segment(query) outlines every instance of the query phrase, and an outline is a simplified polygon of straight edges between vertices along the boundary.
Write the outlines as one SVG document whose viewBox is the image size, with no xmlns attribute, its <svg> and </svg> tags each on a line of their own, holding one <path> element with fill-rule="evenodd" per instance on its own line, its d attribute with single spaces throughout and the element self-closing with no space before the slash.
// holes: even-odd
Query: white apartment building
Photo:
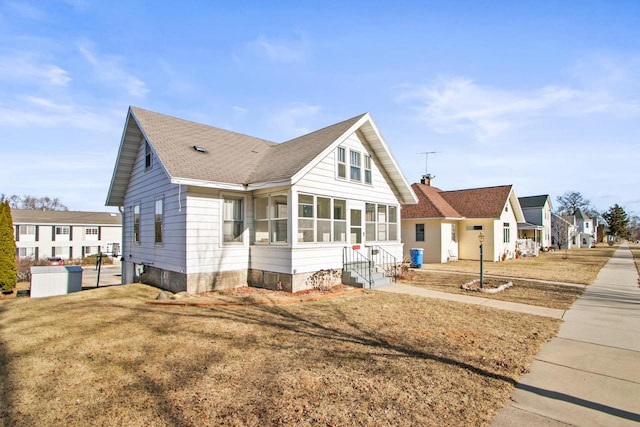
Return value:
<svg viewBox="0 0 640 427">
<path fill-rule="evenodd" d="M 121 254 L 122 232 L 122 220 L 121 213 L 70 211 L 36 210 L 12 209 L 12 214 L 17 253 L 21 259 L 30 258 L 36 260 L 51 257 L 59 257 L 63 259 L 78 259 L 101 252 L 108 255 L 117 256 Z"/>
</svg>

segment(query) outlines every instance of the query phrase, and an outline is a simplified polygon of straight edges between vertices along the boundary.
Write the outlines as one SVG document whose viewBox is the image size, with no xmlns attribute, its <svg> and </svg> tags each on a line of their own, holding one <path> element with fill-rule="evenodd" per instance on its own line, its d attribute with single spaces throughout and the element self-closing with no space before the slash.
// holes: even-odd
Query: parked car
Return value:
<svg viewBox="0 0 640 427">
<path fill-rule="evenodd" d="M 47 265 L 52 266 L 60 266 L 64 265 L 62 258 L 58 257 L 51 257 L 47 258 Z"/>
</svg>

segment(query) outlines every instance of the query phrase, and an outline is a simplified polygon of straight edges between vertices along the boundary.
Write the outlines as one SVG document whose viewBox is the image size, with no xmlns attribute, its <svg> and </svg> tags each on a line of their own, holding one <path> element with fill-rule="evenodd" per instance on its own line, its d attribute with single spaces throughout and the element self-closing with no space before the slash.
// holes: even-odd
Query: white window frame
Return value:
<svg viewBox="0 0 640 427">
<path fill-rule="evenodd" d="M 336 172 L 337 174 L 337 178 L 342 179 L 346 179 L 346 172 L 347 168 L 346 157 L 346 148 L 342 147 L 337 147 L 336 157 L 337 163 L 337 168 Z"/>
<path fill-rule="evenodd" d="M 243 197 L 223 196 L 223 200 L 222 205 L 223 206 L 222 223 L 223 245 L 233 245 L 242 244 L 244 241 L 244 233 L 245 227 L 244 222 L 245 212 L 244 214 L 245 205 L 245 201 Z M 231 209 L 231 211 L 228 210 L 227 203 L 230 202 L 237 202 L 240 204 L 239 208 L 234 204 Z M 226 229 L 231 224 L 231 234 L 227 234 Z M 236 237 L 236 228 L 239 223 L 239 233 Z"/>
<path fill-rule="evenodd" d="M 364 183 L 368 185 L 372 185 L 372 160 L 370 155 L 366 154 L 364 154 Z"/>
<path fill-rule="evenodd" d="M 145 164 L 145 171 L 152 169 L 153 165 L 153 157 L 151 147 L 149 143 L 145 140 L 145 158 L 144 156 Z"/>
<path fill-rule="evenodd" d="M 289 224 L 289 217 L 288 213 L 290 201 L 289 197 L 284 192 L 261 197 L 254 198 L 254 244 L 287 245 L 289 242 L 288 230 Z M 267 201 L 266 208 L 266 218 L 259 217 L 259 209 L 255 206 L 260 202 L 266 200 Z M 260 233 L 267 233 L 267 237 L 259 240 L 257 235 L 258 231 L 258 224 L 266 224 L 266 230 L 261 230 Z M 283 222 L 284 224 L 284 239 L 278 234 L 278 230 L 283 231 Z M 277 199 L 282 200 L 283 197 L 286 202 L 285 204 L 280 203 L 276 203 Z M 285 216 L 282 216 L 283 212 Z"/>
<path fill-rule="evenodd" d="M 157 198 L 154 203 L 154 243 L 157 245 L 162 245 L 164 241 L 164 198 Z"/>
<path fill-rule="evenodd" d="M 138 245 L 141 241 L 140 234 L 141 224 L 140 205 L 139 203 L 132 205 L 132 241 Z"/>
<path fill-rule="evenodd" d="M 354 150 L 350 150 L 350 172 L 349 176 L 351 181 L 356 182 L 362 182 L 362 152 Z"/>
</svg>

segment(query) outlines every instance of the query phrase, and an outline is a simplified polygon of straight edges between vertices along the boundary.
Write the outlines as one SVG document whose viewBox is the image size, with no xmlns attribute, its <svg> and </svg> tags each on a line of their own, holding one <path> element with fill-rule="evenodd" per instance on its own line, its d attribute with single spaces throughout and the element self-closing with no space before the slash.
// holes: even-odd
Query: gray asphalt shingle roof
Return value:
<svg viewBox="0 0 640 427">
<path fill-rule="evenodd" d="M 28 209 L 12 209 L 11 212 L 14 224 L 61 224 L 84 225 L 122 225 L 121 213 L 97 212 L 75 211 L 34 210 Z"/>
<path fill-rule="evenodd" d="M 251 185 L 294 183 L 306 169 L 315 166 L 333 146 L 357 131 L 375 158 L 394 192 L 405 203 L 416 201 L 416 197 L 402 173 L 368 113 L 363 114 L 282 143 L 277 143 L 158 113 L 131 106 L 129 110 L 106 202 L 107 206 L 119 206 L 123 203 L 140 145 L 144 140 L 148 142 L 153 152 L 173 183 L 199 186 L 248 189 Z"/>
</svg>

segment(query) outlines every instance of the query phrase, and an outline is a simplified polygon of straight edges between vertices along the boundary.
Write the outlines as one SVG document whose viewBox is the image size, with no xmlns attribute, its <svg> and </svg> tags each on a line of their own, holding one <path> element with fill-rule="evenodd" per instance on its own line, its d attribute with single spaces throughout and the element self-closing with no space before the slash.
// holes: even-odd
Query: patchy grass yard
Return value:
<svg viewBox="0 0 640 427">
<path fill-rule="evenodd" d="M 481 293 L 471 292 L 461 289 L 461 285 L 478 278 L 478 274 L 473 275 L 420 270 L 409 270 L 400 282 L 409 285 L 423 287 L 434 290 L 451 293 L 456 293 L 486 298 L 560 309 L 568 309 L 571 305 L 583 292 L 583 287 L 569 286 L 518 279 L 508 279 L 513 282 L 513 286 L 501 292 L 495 293 Z M 499 282 L 495 279 L 484 279 L 490 281 Z M 507 282 L 504 278 L 501 282 Z"/>
<path fill-rule="evenodd" d="M 164 425 L 183 426 L 232 425 L 241 426 L 284 425 L 488 425 L 496 411 L 504 405 L 517 380 L 543 344 L 557 333 L 560 322 L 552 319 L 456 303 L 377 292 L 359 292 L 320 300 L 281 305 L 175 306 L 149 304 L 159 291 L 145 285 L 126 285 L 85 291 L 61 297 L 37 299 L 17 298 L 0 302 L 0 425 L 114 425 L 131 426 Z"/>
<path fill-rule="evenodd" d="M 488 275 L 499 275 L 509 277 L 515 277 L 590 285 L 596 278 L 598 273 L 610 258 L 618 246 L 611 247 L 601 244 L 594 248 L 576 248 L 565 251 L 541 252 L 538 257 L 523 257 L 519 259 L 509 260 L 502 262 L 484 262 L 484 273 Z M 471 273 L 479 275 L 479 261 L 460 260 L 459 261 L 442 264 L 425 264 L 422 269 Z"/>
</svg>

